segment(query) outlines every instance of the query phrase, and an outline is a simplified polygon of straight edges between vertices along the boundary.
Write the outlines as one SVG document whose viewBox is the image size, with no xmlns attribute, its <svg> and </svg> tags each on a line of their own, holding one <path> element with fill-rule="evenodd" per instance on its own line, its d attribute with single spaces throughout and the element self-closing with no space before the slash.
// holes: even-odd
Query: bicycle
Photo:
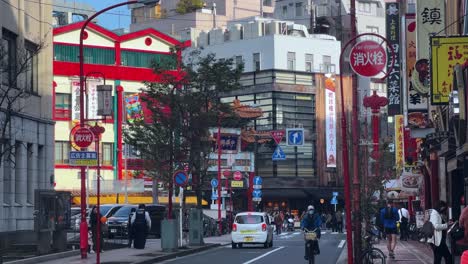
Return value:
<svg viewBox="0 0 468 264">
<path fill-rule="evenodd" d="M 315 264 L 315 255 L 318 255 L 320 251 L 319 252 L 319 247 L 317 233 L 315 232 L 317 229 L 310 231 L 305 228 L 304 229 L 304 238 L 306 242 L 306 247 L 307 257 L 309 264 Z"/>
<path fill-rule="evenodd" d="M 374 247 L 373 244 L 375 244 L 379 243 L 379 240 L 375 233 L 368 230 L 366 230 L 367 235 L 364 238 L 365 242 L 365 246 L 364 251 L 361 256 L 362 263 L 365 264 L 385 264 L 386 262 L 386 255 L 379 249 Z"/>
</svg>

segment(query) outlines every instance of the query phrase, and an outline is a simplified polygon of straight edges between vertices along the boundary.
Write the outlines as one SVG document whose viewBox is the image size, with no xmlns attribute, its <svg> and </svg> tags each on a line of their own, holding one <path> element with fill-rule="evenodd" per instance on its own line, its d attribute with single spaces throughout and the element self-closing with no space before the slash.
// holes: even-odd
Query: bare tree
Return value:
<svg viewBox="0 0 468 264">
<path fill-rule="evenodd" d="M 13 140 L 15 132 L 12 122 L 13 118 L 23 112 L 25 103 L 24 100 L 37 92 L 37 65 L 38 61 L 37 56 L 44 47 L 42 41 L 38 44 L 24 40 L 17 44 L 15 35 L 9 39 L 8 35 L 0 40 L 0 133 L 0 160 L 7 160 L 14 163 L 14 157 L 16 144 Z"/>
</svg>

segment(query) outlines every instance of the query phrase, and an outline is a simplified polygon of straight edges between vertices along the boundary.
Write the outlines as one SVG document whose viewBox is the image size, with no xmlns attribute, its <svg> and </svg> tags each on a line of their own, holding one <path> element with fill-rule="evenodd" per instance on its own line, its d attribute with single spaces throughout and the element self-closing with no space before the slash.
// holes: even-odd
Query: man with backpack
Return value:
<svg viewBox="0 0 468 264">
<path fill-rule="evenodd" d="M 395 246 L 396 248 L 397 225 L 397 221 L 399 221 L 399 217 L 398 210 L 394 207 L 392 202 L 388 200 L 387 206 L 380 211 L 380 217 L 383 224 L 384 230 L 387 236 L 387 246 L 389 253 L 390 258 L 394 259 L 395 257 L 394 252 Z"/>
<path fill-rule="evenodd" d="M 405 208 L 403 204 L 400 204 L 400 208 L 398 211 L 399 215 L 400 227 L 400 240 L 405 241 L 407 241 L 409 236 L 408 233 L 408 228 L 409 218 L 410 218 L 408 210 Z"/>
</svg>

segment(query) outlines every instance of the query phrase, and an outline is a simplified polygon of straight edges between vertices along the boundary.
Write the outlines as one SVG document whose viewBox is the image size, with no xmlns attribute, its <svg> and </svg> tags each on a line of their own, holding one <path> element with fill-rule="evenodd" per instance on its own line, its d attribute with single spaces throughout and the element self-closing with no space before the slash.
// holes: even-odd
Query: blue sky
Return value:
<svg viewBox="0 0 468 264">
<path fill-rule="evenodd" d="M 109 30 L 120 28 L 128 28 L 131 20 L 130 15 L 130 11 L 127 6 L 123 6 L 109 11 L 98 16 L 98 24 Z M 118 3 L 124 2 L 126 0 L 74 0 L 74 1 L 79 2 L 86 3 L 94 7 L 98 11 L 105 8 Z M 74 2 L 72 0 L 68 0 L 68 2 Z"/>
</svg>

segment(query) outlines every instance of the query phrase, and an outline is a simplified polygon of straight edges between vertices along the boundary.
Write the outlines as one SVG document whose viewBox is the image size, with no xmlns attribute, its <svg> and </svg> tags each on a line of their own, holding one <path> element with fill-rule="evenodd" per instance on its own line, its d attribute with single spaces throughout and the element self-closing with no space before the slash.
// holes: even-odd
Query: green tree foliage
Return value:
<svg viewBox="0 0 468 264">
<path fill-rule="evenodd" d="M 204 6 L 204 2 L 201 0 L 181 0 L 177 3 L 176 8 L 176 12 L 180 14 L 184 14 L 193 12 L 203 7 Z"/>
<path fill-rule="evenodd" d="M 201 206 L 201 186 L 205 177 L 208 166 L 208 156 L 214 146 L 209 131 L 209 127 L 217 127 L 219 120 L 223 127 L 242 127 L 249 121 L 238 117 L 234 112 L 230 104 L 221 102 L 219 94 L 240 88 L 239 79 L 243 70 L 243 66 L 237 66 L 232 59 L 216 59 L 213 53 L 201 57 L 200 51 L 193 51 L 188 56 L 188 60 L 180 65 L 181 77 L 173 72 L 164 72 L 160 70 L 166 68 L 159 62 L 153 64 L 155 72 L 160 74 L 161 78 L 158 82 L 146 83 L 146 88 L 142 90 L 142 99 L 151 113 L 151 116 L 146 116 L 142 119 L 131 124 L 125 136 L 127 143 L 136 146 L 140 152 L 143 159 L 147 161 L 145 166 L 146 172 L 154 178 L 171 186 L 173 172 L 177 169 L 183 169 L 177 164 L 188 163 L 193 179 L 193 186 L 198 198 L 198 205 Z"/>
</svg>

